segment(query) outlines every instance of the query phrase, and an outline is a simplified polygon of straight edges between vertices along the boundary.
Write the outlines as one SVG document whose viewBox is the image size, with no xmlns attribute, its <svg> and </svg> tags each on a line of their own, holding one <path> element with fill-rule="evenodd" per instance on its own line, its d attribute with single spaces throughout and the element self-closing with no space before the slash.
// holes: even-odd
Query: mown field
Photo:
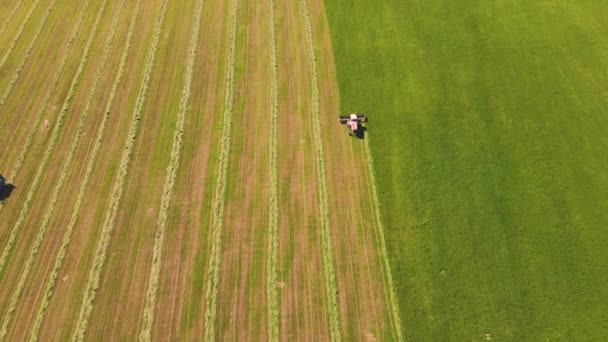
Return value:
<svg viewBox="0 0 608 342">
<path fill-rule="evenodd" d="M 401 340 L 402 334 L 399 312 L 391 281 L 368 150 L 362 141 L 349 139 L 344 128 L 338 124 L 339 96 L 329 30 L 322 0 L 184 0 L 82 0 L 0 0 L 0 174 L 6 178 L 0 205 L 0 341 L 109 340 Z"/>
<path fill-rule="evenodd" d="M 605 251 L 608 237 L 608 26 L 605 16 L 608 8 L 606 1 L 411 1 L 407 0 L 363 1 L 335 0 L 326 3 L 338 75 L 342 111 L 366 111 L 370 117 L 369 141 L 375 161 L 376 177 L 389 254 L 406 339 L 443 341 L 492 340 L 530 341 L 549 340 L 605 340 L 608 336 L 608 311 L 604 302 L 608 294 L 608 255 Z"/>
</svg>

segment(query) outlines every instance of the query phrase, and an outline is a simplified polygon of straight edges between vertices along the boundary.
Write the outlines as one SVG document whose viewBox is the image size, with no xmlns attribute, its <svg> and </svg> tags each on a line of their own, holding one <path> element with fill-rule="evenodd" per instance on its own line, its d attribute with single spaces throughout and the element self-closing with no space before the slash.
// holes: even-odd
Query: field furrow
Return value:
<svg viewBox="0 0 608 342">
<path fill-rule="evenodd" d="M 109 57 L 120 16 L 117 15 L 113 20 L 111 33 L 107 37 L 100 65 L 97 70 L 93 85 L 89 91 L 84 109 L 81 114 L 76 132 L 73 138 L 66 158 L 61 168 L 58 180 L 54 185 L 50 201 L 49 201 L 36 236 L 33 243 L 32 248 L 19 277 L 19 281 L 11 297 L 9 307 L 5 315 L 0 332 L 0 339 L 6 335 L 9 324 L 18 302 L 22 295 L 22 291 L 30 273 L 34 259 L 37 255 L 47 230 L 50 220 L 55 208 L 60 192 L 63 187 L 73 160 L 75 152 L 83 133 L 84 127 L 90 113 L 94 96 L 107 64 Z M 99 10 L 94 26 L 94 30 L 96 30 L 105 11 L 107 5 L 107 1 L 104 2 Z M 118 6 L 122 7 L 122 3 Z"/>
<path fill-rule="evenodd" d="M 186 73 L 178 111 L 177 123 L 174 132 L 170 161 L 168 167 L 161 200 L 161 206 L 157 221 L 156 232 L 156 236 L 153 249 L 153 256 L 146 295 L 146 300 L 143 315 L 143 321 L 139 337 L 140 340 L 145 341 L 151 340 L 151 332 L 154 319 L 154 313 L 159 282 L 165 236 L 168 222 L 168 212 L 173 196 L 177 173 L 180 165 L 180 158 L 182 150 L 184 129 L 186 117 L 190 110 L 190 99 L 191 95 L 194 70 L 194 64 L 198 49 L 198 44 L 204 0 L 198 0 L 192 27 Z"/>
<path fill-rule="evenodd" d="M 84 339 L 89 321 L 89 316 L 93 307 L 93 301 L 98 289 L 100 276 L 106 257 L 107 249 L 114 225 L 115 220 L 122 196 L 125 179 L 127 175 L 130 160 L 142 113 L 142 109 L 145 103 L 148 88 L 156 56 L 158 44 L 163 27 L 168 1 L 164 0 L 161 6 L 161 12 L 155 23 L 155 29 L 146 64 L 144 68 L 144 74 L 133 114 L 132 119 L 117 175 L 115 179 L 111 196 L 111 201 L 106 211 L 104 222 L 102 228 L 102 233 L 95 250 L 95 255 L 84 294 L 76 328 L 71 339 L 80 341 Z"/>
<path fill-rule="evenodd" d="M 278 245 L 279 231 L 278 180 L 278 166 L 277 162 L 278 148 L 278 77 L 276 49 L 276 36 L 275 5 L 274 0 L 267 0 L 268 22 L 269 74 L 270 85 L 269 90 L 269 168 L 270 178 L 268 231 L 267 282 L 267 298 L 268 312 L 267 316 L 268 332 L 268 339 L 271 341 L 278 341 L 280 334 L 278 282 L 279 277 L 278 272 Z"/>
<path fill-rule="evenodd" d="M 19 1 L 15 3 L 13 7 L 0 27 L 0 37 L 2 37 L 7 28 L 11 22 L 11 21 L 15 15 L 16 12 L 20 9 L 23 4 L 24 0 L 19 0 Z"/>
<path fill-rule="evenodd" d="M 23 34 L 24 28 L 28 25 L 32 15 L 34 11 L 37 7 L 40 1 L 41 0 L 36 0 L 32 5 L 28 11 L 23 21 L 19 27 L 15 36 L 11 41 L 10 45 L 6 49 L 4 54 L 0 62 L 0 70 L 3 69 L 7 61 L 13 50 L 21 38 Z M 8 19 L 6 25 L 3 27 L 2 32 L 5 28 L 8 23 Z M 45 19 L 43 17 L 43 24 Z"/>
<path fill-rule="evenodd" d="M 60 270 L 64 262 L 68 247 L 72 241 L 73 232 L 77 222 L 85 194 L 88 188 L 94 166 L 103 143 L 106 129 L 110 115 L 114 107 L 115 98 L 118 90 L 122 82 L 126 68 L 127 60 L 131 50 L 133 37 L 142 0 L 138 0 L 131 16 L 126 39 L 123 47 L 119 65 L 106 104 L 102 113 L 102 119 L 96 132 L 94 143 L 86 167 L 82 181 L 78 189 L 74 206 L 71 210 L 71 214 L 60 246 L 54 261 L 53 267 L 50 273 L 42 296 L 42 300 L 38 307 L 34 323 L 31 330 L 30 337 L 30 341 L 37 341 L 40 327 L 44 318 L 54 290 Z"/>
<path fill-rule="evenodd" d="M 13 244 L 30 208 L 31 203 L 35 197 L 37 189 L 46 167 L 49 160 L 59 139 L 60 133 L 63 127 L 63 122 L 70 108 L 72 100 L 86 64 L 88 60 L 90 50 L 97 33 L 101 16 L 105 11 L 105 4 L 98 16 L 89 36 L 77 69 L 73 77 L 67 94 L 64 100 L 63 104 L 52 132 L 34 178 L 19 213 L 16 221 L 12 228 L 8 239 L 0 257 L 0 275 L 12 250 Z"/>
<path fill-rule="evenodd" d="M 209 341 L 217 339 L 216 328 L 217 302 L 221 256 L 222 238 L 222 233 L 224 222 L 224 208 L 226 192 L 228 166 L 230 155 L 230 147 L 232 135 L 232 121 L 234 93 L 234 85 L 236 52 L 238 13 L 239 0 L 232 0 L 229 17 L 230 32 L 228 36 L 229 46 L 226 54 L 227 66 L 225 72 L 225 91 L 223 113 L 222 134 L 220 143 L 219 162 L 216 177 L 212 207 L 211 247 L 207 272 L 207 286 L 205 292 L 206 307 L 205 320 L 205 338 Z"/>
<path fill-rule="evenodd" d="M 34 34 L 32 39 L 28 47 L 23 55 L 19 64 L 13 75 L 6 86 L 0 98 L 0 108 L 1 110 L 4 106 L 23 70 L 26 62 L 32 50 L 36 44 L 41 33 L 45 27 L 46 22 L 49 16 L 57 3 L 57 0 L 53 0 L 45 11 L 38 27 Z M 35 4 L 36 6 L 40 0 L 37 0 Z M 8 53 L 6 54 L 7 58 L 8 58 Z M 10 51 L 13 49 L 9 49 L 9 53 Z M 2 65 L 5 63 L 3 61 Z"/>
<path fill-rule="evenodd" d="M 301 0 L 303 20 L 305 27 L 305 34 L 308 51 L 311 74 L 311 107 L 313 131 L 313 137 L 316 155 L 316 168 L 318 185 L 320 198 L 319 202 L 321 221 L 321 236 L 325 283 L 327 299 L 329 303 L 329 310 L 331 333 L 331 340 L 341 340 L 340 323 L 340 314 L 338 306 L 338 289 L 336 283 L 336 279 L 334 263 L 333 246 L 331 239 L 327 187 L 327 180 L 325 160 L 325 154 L 321 131 L 320 107 L 319 98 L 319 82 L 316 58 L 314 47 L 313 32 L 310 15 L 308 0 Z"/>
</svg>

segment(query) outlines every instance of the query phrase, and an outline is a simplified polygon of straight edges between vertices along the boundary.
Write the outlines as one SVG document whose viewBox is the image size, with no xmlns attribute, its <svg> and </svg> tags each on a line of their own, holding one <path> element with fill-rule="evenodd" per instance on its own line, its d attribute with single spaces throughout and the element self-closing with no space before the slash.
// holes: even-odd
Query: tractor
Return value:
<svg viewBox="0 0 608 342">
<path fill-rule="evenodd" d="M 349 132 L 349 136 L 354 136 L 359 138 L 363 138 L 363 135 L 366 128 L 361 124 L 369 122 L 367 116 L 363 113 L 352 113 L 354 114 L 343 115 L 339 117 L 339 122 L 347 127 Z"/>
</svg>

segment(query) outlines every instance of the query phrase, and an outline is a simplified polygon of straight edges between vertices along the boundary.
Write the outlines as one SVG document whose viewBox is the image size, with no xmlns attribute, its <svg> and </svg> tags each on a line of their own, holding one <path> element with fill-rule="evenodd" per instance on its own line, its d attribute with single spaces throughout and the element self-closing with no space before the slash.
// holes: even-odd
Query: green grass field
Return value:
<svg viewBox="0 0 608 342">
<path fill-rule="evenodd" d="M 326 2 L 340 86 L 342 112 L 365 111 L 370 116 L 369 137 L 373 153 L 392 269 L 398 295 L 404 333 L 408 340 L 568 340 L 605 340 L 608 336 L 608 255 L 605 251 L 608 241 L 608 78 L 608 25 L 605 19 L 608 1 L 526 1 L 414 0 L 359 1 L 337 0 Z"/>
</svg>

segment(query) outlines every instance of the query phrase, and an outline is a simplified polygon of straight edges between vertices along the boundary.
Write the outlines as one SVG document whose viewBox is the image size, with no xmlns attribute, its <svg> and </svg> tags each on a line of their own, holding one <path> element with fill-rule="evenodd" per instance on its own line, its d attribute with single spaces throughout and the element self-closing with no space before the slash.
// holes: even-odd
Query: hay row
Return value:
<svg viewBox="0 0 608 342">
<path fill-rule="evenodd" d="M 37 0 L 31 7 L 26 15 L 26 16 L 19 28 L 18 27 L 17 33 L 9 45 L 0 63 L 0 70 L 3 69 L 10 55 L 13 51 L 16 45 L 22 37 L 24 29 L 29 22 L 34 11 L 37 7 L 40 1 L 41 0 Z M 2 29 L 5 30 L 6 26 L 10 20 L 10 16 Z"/>
<path fill-rule="evenodd" d="M 398 341 L 404 341 L 401 324 L 400 313 L 393 281 L 390 265 L 388 258 L 384 234 L 384 230 L 381 218 L 379 206 L 379 201 L 377 193 L 375 177 L 373 165 L 373 160 L 369 146 L 369 137 L 364 140 L 364 149 L 369 175 L 369 181 L 372 189 L 373 198 L 374 214 L 376 222 L 376 230 L 380 244 L 382 259 L 388 284 L 389 298 L 395 333 Z"/>
<path fill-rule="evenodd" d="M 168 218 L 168 211 L 173 195 L 175 182 L 180 163 L 181 152 L 183 143 L 183 135 L 185 118 L 189 111 L 189 107 L 195 63 L 195 59 L 197 55 L 197 46 L 200 34 L 201 19 L 203 10 L 203 0 L 199 0 L 197 4 L 196 12 L 193 22 L 193 28 L 190 40 L 189 50 L 186 73 L 179 109 L 176 126 L 174 130 L 173 142 L 170 159 L 164 184 L 159 215 L 157 220 L 156 233 L 153 251 L 153 255 L 148 284 L 141 328 L 140 329 L 139 341 L 150 341 L 152 326 L 154 319 L 154 311 L 158 289 L 163 249 Z"/>
<path fill-rule="evenodd" d="M 77 70 L 71 82 L 69 89 L 58 116 L 57 121 L 54 127 L 35 176 L 32 182 L 16 222 L 11 230 L 9 237 L 0 257 L 0 275 L 4 267 L 11 251 L 18 232 L 24 222 L 31 203 L 36 193 L 46 167 L 59 139 L 60 133 L 63 126 L 64 120 L 70 107 L 72 98 L 73 98 L 80 80 L 94 40 L 98 31 L 100 18 L 99 16 L 89 36 L 85 47 Z"/>
<path fill-rule="evenodd" d="M 99 284 L 101 272 L 104 265 L 107 254 L 107 249 L 115 223 L 115 220 L 122 196 L 130 162 L 142 114 L 151 77 L 155 62 L 158 45 L 166 16 L 168 0 L 164 0 L 162 4 L 160 16 L 156 19 L 152 42 L 148 54 L 144 71 L 144 77 L 137 98 L 127 138 L 115 180 L 109 205 L 107 209 L 102 229 L 101 236 L 97 244 L 92 266 L 86 286 L 76 328 L 72 337 L 72 341 L 83 341 L 88 325 L 89 317 L 93 307 L 93 303 Z"/>
<path fill-rule="evenodd" d="M 81 9 L 77 17 L 78 18 L 66 45 L 65 52 L 62 57 L 58 68 L 55 73 L 42 101 L 33 123 L 29 131 L 25 141 L 22 145 L 19 155 L 8 176 L 9 181 L 12 181 L 18 174 L 31 145 L 35 134 L 38 129 L 44 113 L 55 91 L 57 85 L 63 74 L 63 72 L 74 43 L 79 32 L 87 10 L 90 4 L 90 0 L 85 3 L 85 4 Z"/>
<path fill-rule="evenodd" d="M 19 0 L 15 5 L 8 15 L 5 21 L 0 29 L 0 37 L 3 35 L 11 20 L 22 5 L 23 4 L 23 0 Z"/>
<path fill-rule="evenodd" d="M 340 324 L 340 316 L 337 297 L 338 293 L 333 255 L 333 249 L 330 230 L 326 171 L 322 139 L 320 117 L 319 86 L 318 74 L 313 39 L 313 33 L 309 8 L 307 0 L 301 0 L 301 11 L 305 25 L 305 34 L 308 47 L 310 68 L 311 66 L 312 112 L 313 130 L 317 163 L 316 169 L 317 173 L 318 186 L 320 191 L 319 197 L 319 209 L 321 213 L 321 231 L 322 253 L 326 289 L 326 293 L 329 309 L 329 313 L 331 337 L 332 341 L 337 341 L 341 340 Z"/>
<path fill-rule="evenodd" d="M 30 342 L 38 341 L 38 333 L 43 320 L 59 274 L 59 271 L 63 264 L 68 246 L 70 244 L 73 231 L 78 218 L 78 214 L 91 177 L 94 166 L 99 152 L 101 148 L 106 127 L 118 88 L 121 84 L 126 67 L 126 63 L 130 52 L 140 6 L 142 0 L 138 1 L 131 17 L 127 36 L 113 85 L 110 92 L 102 118 L 102 120 L 98 128 L 95 141 L 92 150 L 76 199 L 69 222 L 63 237 L 62 242 L 57 255 L 41 300 L 30 335 Z"/>
<path fill-rule="evenodd" d="M 97 71 L 95 81 L 88 95 L 85 108 L 80 118 L 79 124 L 69 150 L 68 155 L 62 166 L 58 180 L 54 186 L 53 192 L 37 234 L 32 246 L 30 253 L 22 269 L 17 286 L 11 295 L 9 307 L 5 315 L 0 332 L 0 340 L 3 339 L 8 331 L 8 326 L 19 300 L 35 259 L 43 240 L 61 188 L 62 188 L 68 173 L 75 151 L 84 128 L 97 87 L 100 81 L 108 59 L 111 46 L 111 42 L 116 32 L 117 20 L 120 16 L 116 16 L 113 22 L 113 28 L 105 46 L 101 64 Z M 107 5 L 108 0 L 104 0 L 94 25 L 98 25 Z"/>
<path fill-rule="evenodd" d="M 268 333 L 270 341 L 279 341 L 279 300 L 277 287 L 278 277 L 277 265 L 278 245 L 278 229 L 279 224 L 278 219 L 278 168 L 277 164 L 278 144 L 278 85 L 276 47 L 276 26 L 274 14 L 274 0 L 267 0 L 269 21 L 268 36 L 269 43 L 270 91 L 269 95 L 270 113 L 269 145 L 270 173 L 269 214 L 268 234 L 269 238 L 268 250 L 267 281 L 268 321 Z"/>
<path fill-rule="evenodd" d="M 58 0 L 53 0 L 51 4 L 47 9 L 30 43 L 24 54 L 18 67 L 9 82 L 0 100 L 0 109 L 4 106 L 9 96 L 12 91 L 14 86 L 18 79 L 31 52 L 37 41 L 42 31 L 45 27 L 46 22 L 50 14 L 54 8 Z M 37 4 L 39 0 L 35 3 Z"/>
<path fill-rule="evenodd" d="M 238 15 L 238 0 L 231 0 L 229 44 L 227 55 L 226 84 L 224 101 L 223 122 L 223 128 L 221 140 L 220 155 L 212 207 L 212 238 L 210 256 L 207 274 L 208 284 L 206 291 L 206 299 L 207 307 L 205 319 L 205 341 L 215 341 L 215 324 L 217 312 L 217 296 L 219 280 L 219 271 L 221 256 L 221 247 L 224 211 L 224 204 L 227 181 L 227 174 L 230 154 L 231 132 L 234 93 L 233 95 L 236 52 L 237 29 Z"/>
</svg>

